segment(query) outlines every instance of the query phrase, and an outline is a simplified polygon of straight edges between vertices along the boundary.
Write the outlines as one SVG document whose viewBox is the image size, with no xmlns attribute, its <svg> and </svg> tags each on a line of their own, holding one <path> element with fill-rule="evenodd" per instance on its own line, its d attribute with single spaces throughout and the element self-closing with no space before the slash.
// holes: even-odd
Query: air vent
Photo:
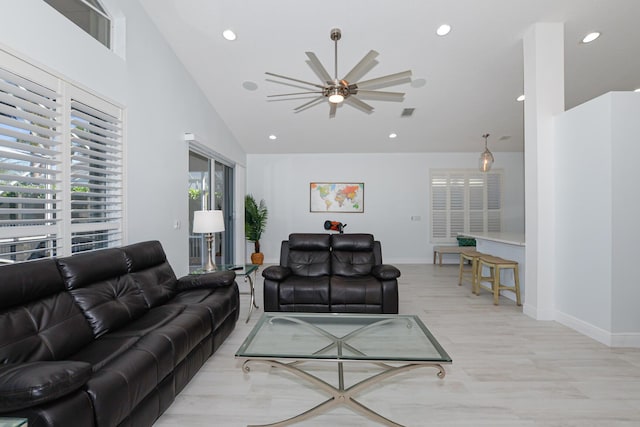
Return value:
<svg viewBox="0 0 640 427">
<path fill-rule="evenodd" d="M 401 117 L 411 117 L 413 114 L 415 110 L 415 108 L 405 108 L 402 110 Z"/>
</svg>

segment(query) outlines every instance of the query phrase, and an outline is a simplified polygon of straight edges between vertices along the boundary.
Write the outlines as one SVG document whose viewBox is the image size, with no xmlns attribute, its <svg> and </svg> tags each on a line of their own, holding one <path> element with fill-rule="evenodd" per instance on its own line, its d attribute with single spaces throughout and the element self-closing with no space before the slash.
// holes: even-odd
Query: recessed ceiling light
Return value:
<svg viewBox="0 0 640 427">
<path fill-rule="evenodd" d="M 226 40 L 232 41 L 236 39 L 236 34 L 230 29 L 226 29 L 228 30 L 224 30 L 222 34 L 223 36 Z"/>
<path fill-rule="evenodd" d="M 397 137 L 397 134 L 395 133 L 390 133 L 389 136 L 390 139 L 393 139 Z"/>
<path fill-rule="evenodd" d="M 249 81 L 244 81 L 242 84 L 243 88 L 250 91 L 254 91 L 257 90 L 258 86 L 255 82 Z"/>
<path fill-rule="evenodd" d="M 451 30 L 451 26 L 447 24 L 441 24 L 436 31 L 436 34 L 440 36 L 444 36 L 448 34 Z"/>
<path fill-rule="evenodd" d="M 272 134 L 267 137 L 271 140 L 276 140 L 277 138 L 277 136 L 273 134 Z"/>
<path fill-rule="evenodd" d="M 525 95 L 523 94 L 519 96 L 515 99 L 519 102 L 521 102 L 525 100 Z"/>
<path fill-rule="evenodd" d="M 582 43 L 589 43 L 597 39 L 601 34 L 598 32 L 592 32 L 588 34 L 582 39 Z"/>
</svg>

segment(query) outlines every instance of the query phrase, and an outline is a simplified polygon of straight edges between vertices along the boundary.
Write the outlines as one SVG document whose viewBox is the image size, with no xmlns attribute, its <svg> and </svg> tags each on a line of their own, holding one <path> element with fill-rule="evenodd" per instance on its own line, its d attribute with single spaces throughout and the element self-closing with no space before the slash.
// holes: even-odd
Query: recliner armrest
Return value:
<svg viewBox="0 0 640 427">
<path fill-rule="evenodd" d="M 180 292 L 185 290 L 201 288 L 213 288 L 229 286 L 233 284 L 237 274 L 233 271 L 215 271 L 208 273 L 185 276 L 178 279 L 176 286 L 176 290 Z"/>
<path fill-rule="evenodd" d="M 291 269 L 287 267 L 277 266 L 270 266 L 263 270 L 262 275 L 265 279 L 273 280 L 277 281 L 281 281 L 288 277 L 291 273 Z"/>
<path fill-rule="evenodd" d="M 380 280 L 391 280 L 396 279 L 401 276 L 400 270 L 395 267 L 391 265 L 381 264 L 382 265 L 377 265 L 372 268 L 371 274 L 375 277 Z"/>
<path fill-rule="evenodd" d="M 92 367 L 89 363 L 78 361 L 41 361 L 15 364 L 0 365 L 0 413 L 14 411 L 42 404 L 57 399 L 81 388 L 88 381 L 92 374 Z"/>
</svg>

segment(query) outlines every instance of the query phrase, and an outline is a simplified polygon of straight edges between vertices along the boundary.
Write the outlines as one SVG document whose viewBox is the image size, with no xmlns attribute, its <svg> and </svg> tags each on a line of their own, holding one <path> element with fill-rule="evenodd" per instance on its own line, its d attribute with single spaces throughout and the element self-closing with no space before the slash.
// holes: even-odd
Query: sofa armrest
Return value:
<svg viewBox="0 0 640 427">
<path fill-rule="evenodd" d="M 92 367 L 89 363 L 78 361 L 42 361 L 14 364 L 0 365 L 0 413 L 14 411 L 39 405 L 59 398 L 77 390 L 87 383 L 92 374 Z"/>
<path fill-rule="evenodd" d="M 281 281 L 288 277 L 291 273 L 291 269 L 287 267 L 277 266 L 270 266 L 262 271 L 262 276 L 266 279 L 277 281 Z"/>
<path fill-rule="evenodd" d="M 395 266 L 384 264 L 380 264 L 382 265 L 377 265 L 372 268 L 371 274 L 375 277 L 380 280 L 391 280 L 396 279 L 401 276 L 401 272 Z"/>
<path fill-rule="evenodd" d="M 176 290 L 179 292 L 191 289 L 204 288 L 214 288 L 230 286 L 234 283 L 237 274 L 233 271 L 215 271 L 209 273 L 189 275 L 179 278 L 176 285 Z"/>
</svg>

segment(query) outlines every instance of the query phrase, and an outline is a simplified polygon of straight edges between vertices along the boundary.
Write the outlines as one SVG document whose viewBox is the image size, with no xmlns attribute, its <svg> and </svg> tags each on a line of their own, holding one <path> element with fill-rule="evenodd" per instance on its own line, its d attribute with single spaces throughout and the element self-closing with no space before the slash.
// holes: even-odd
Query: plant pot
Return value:
<svg viewBox="0 0 640 427">
<path fill-rule="evenodd" d="M 252 253 L 251 256 L 251 260 L 252 264 L 261 265 L 263 264 L 264 258 L 264 254 L 260 252 L 256 252 L 258 253 Z"/>
</svg>

